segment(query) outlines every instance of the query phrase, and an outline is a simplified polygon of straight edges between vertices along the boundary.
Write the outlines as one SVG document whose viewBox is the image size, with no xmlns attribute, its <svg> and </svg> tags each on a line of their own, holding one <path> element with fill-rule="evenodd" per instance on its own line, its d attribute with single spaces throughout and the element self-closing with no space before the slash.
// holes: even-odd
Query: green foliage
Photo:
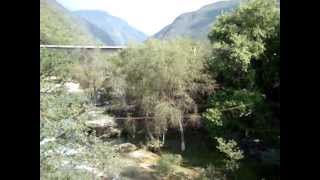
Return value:
<svg viewBox="0 0 320 180">
<path fill-rule="evenodd" d="M 112 149 L 110 144 L 103 142 L 95 136 L 91 136 L 87 133 L 89 130 L 85 123 L 86 118 L 82 118 L 80 115 L 83 110 L 79 105 L 81 105 L 81 100 L 69 94 L 60 94 L 58 95 L 42 95 L 41 111 L 40 112 L 42 115 L 40 129 L 41 136 L 40 137 L 40 163 L 41 177 L 56 177 L 59 179 L 68 177 L 73 179 L 77 177 L 76 173 L 83 171 L 78 167 L 87 166 L 98 170 L 95 171 L 114 177 L 119 171 L 120 166 L 117 153 Z M 62 170 L 67 167 L 71 168 L 66 175 Z"/>
<path fill-rule="evenodd" d="M 226 178 L 223 171 L 220 169 L 211 164 L 209 164 L 200 175 L 197 179 L 200 180 L 226 180 Z"/>
<path fill-rule="evenodd" d="M 61 80 L 62 79 L 66 77 L 67 77 L 69 71 L 68 68 L 72 62 L 73 56 L 67 53 L 67 52 L 51 49 L 41 48 L 40 51 L 40 79 L 45 80 L 50 77 L 54 76 Z"/>
<path fill-rule="evenodd" d="M 243 87 L 251 87 L 254 80 L 254 71 L 251 67 L 251 63 L 254 61 L 265 61 L 264 57 L 267 47 L 267 40 L 279 31 L 277 27 L 279 24 L 279 9 L 277 8 L 275 0 L 256 0 L 251 1 L 237 9 L 232 13 L 223 15 L 219 17 L 212 30 L 209 35 L 209 38 L 212 43 L 214 56 L 210 59 L 209 64 L 214 72 L 220 74 L 223 78 L 223 82 L 228 85 Z"/>
<path fill-rule="evenodd" d="M 279 117 L 275 115 L 281 109 L 278 107 L 274 108 L 274 105 L 280 105 L 280 97 L 278 89 L 280 88 L 280 79 L 279 75 L 280 69 L 280 12 L 275 0 L 249 0 L 233 12 L 220 16 L 208 36 L 212 45 L 212 54 L 208 61 L 208 66 L 210 71 L 222 88 L 209 98 L 207 109 L 203 114 L 206 127 L 211 137 L 222 137 L 226 139 L 232 139 L 237 140 L 232 142 L 227 142 L 222 139 L 217 139 L 218 143 L 217 148 L 227 155 L 226 168 L 232 170 L 237 169 L 239 159 L 243 158 L 239 150 L 234 149 L 231 147 L 236 146 L 236 141 L 247 138 L 258 138 L 270 147 L 278 147 L 278 141 L 276 140 L 279 135 Z M 276 157 L 276 153 L 266 155 L 267 159 Z"/>
<path fill-rule="evenodd" d="M 266 50 L 263 55 L 263 61 L 257 61 L 252 67 L 256 70 L 255 81 L 257 85 L 261 90 L 265 92 L 269 92 L 274 88 L 280 87 L 280 29 L 280 24 L 278 23 L 276 27 L 276 33 L 272 34 L 272 36 L 267 39 L 266 42 Z M 278 93 L 279 98 L 278 101 L 280 99 L 280 95 Z"/>
<path fill-rule="evenodd" d="M 208 62 L 211 71 L 224 88 L 212 96 L 207 111 L 204 115 L 209 131 L 214 132 L 221 135 L 222 130 L 241 131 L 247 136 L 249 132 L 256 135 L 266 134 L 263 129 L 272 129 L 275 125 L 273 121 L 274 115 L 266 101 L 266 97 L 263 93 L 270 94 L 270 90 L 277 84 L 280 85 L 279 74 L 279 11 L 275 1 L 271 0 L 266 1 L 258 0 L 253 0 L 240 7 L 233 12 L 228 14 L 222 15 L 218 20 L 209 36 L 212 43 L 213 53 Z"/>
<path fill-rule="evenodd" d="M 238 161 L 244 158 L 243 152 L 239 149 L 239 148 L 236 141 L 232 140 L 225 141 L 223 138 L 219 137 L 216 138 L 216 139 L 218 143 L 217 149 L 221 152 L 225 154 L 227 156 L 226 165 L 226 169 L 229 170 L 235 170 L 239 168 L 239 164 Z"/>
<path fill-rule="evenodd" d="M 73 170 L 70 170 L 66 171 L 59 171 L 42 175 L 41 179 L 47 180 L 85 180 L 90 179 L 92 178 L 92 174 L 85 172 L 77 171 Z"/>
<path fill-rule="evenodd" d="M 157 121 L 157 125 L 156 130 L 157 129 L 159 133 L 166 130 L 168 126 L 167 123 L 170 123 L 171 127 L 176 127 L 176 129 L 179 125 L 179 121 L 182 121 L 182 116 L 181 111 L 172 105 L 167 102 L 161 102 L 155 106 L 155 113 L 154 111 L 155 117 L 155 121 Z"/>
<path fill-rule="evenodd" d="M 264 101 L 264 95 L 258 92 L 252 92 L 244 89 L 240 90 L 227 89 L 219 91 L 214 95 L 210 97 L 208 105 L 209 107 L 203 115 L 205 121 L 205 125 L 213 138 L 217 135 L 223 135 L 220 133 L 227 133 L 226 129 L 227 130 L 242 132 L 243 134 L 248 135 L 247 133 L 251 132 L 255 132 L 255 129 L 263 128 L 267 128 L 268 121 L 270 120 L 271 116 L 267 111 L 271 111 L 265 106 Z"/>
<path fill-rule="evenodd" d="M 180 165 L 182 161 L 182 160 L 181 156 L 172 154 L 163 154 L 159 160 L 158 160 L 156 168 L 156 172 L 161 175 L 163 176 L 167 176 L 173 173 L 174 171 L 174 166 Z"/>
<path fill-rule="evenodd" d="M 120 70 L 113 74 L 120 74 L 123 93 L 125 92 L 124 96 L 127 104 L 133 104 L 137 106 L 136 115 L 149 116 L 155 116 L 155 119 L 149 121 L 149 130 L 154 134 L 159 135 L 165 133 L 168 126 L 178 127 L 182 130 L 181 126 L 184 114 L 188 112 L 197 112 L 197 105 L 194 99 L 201 94 L 208 93 L 213 87 L 213 83 L 209 76 L 205 73 L 205 58 L 209 53 L 202 44 L 185 39 L 176 39 L 178 40 L 166 41 L 150 40 L 141 45 L 131 45 L 126 49 L 122 51 L 118 57 L 113 60 L 114 63 Z"/>
<path fill-rule="evenodd" d="M 222 114 L 220 110 L 219 112 L 219 109 L 213 108 L 209 109 L 206 109 L 208 110 L 204 113 L 204 117 L 207 121 L 206 124 L 208 129 L 213 129 L 214 127 L 218 127 L 223 126 L 222 118 Z"/>
<path fill-rule="evenodd" d="M 213 166 L 207 168 L 204 179 L 225 179 L 225 172 L 239 173 L 239 163 L 244 157 L 244 153 L 239 149 L 237 140 L 250 137 L 259 138 L 268 143 L 267 139 L 274 139 L 279 134 L 263 130 L 277 130 L 278 126 L 274 122 L 274 113 L 267 102 L 271 89 L 280 85 L 279 72 L 279 11 L 272 1 L 254 0 L 231 13 L 221 16 L 209 36 L 212 43 L 212 55 L 204 44 L 186 39 L 180 39 L 165 41 L 149 40 L 139 45 L 130 45 L 117 55 L 108 57 L 98 53 L 81 52 L 78 56 L 64 52 L 59 52 L 55 50 L 41 49 L 41 67 L 40 71 L 41 89 L 41 107 L 40 111 L 41 121 L 41 134 L 40 138 L 41 154 L 41 177 L 45 179 L 68 179 L 89 178 L 86 173 L 76 168 L 80 165 L 87 165 L 113 178 L 119 173 L 120 163 L 118 155 L 109 144 L 87 133 L 88 129 L 84 123 L 88 118 L 81 114 L 87 111 L 88 99 L 82 94 L 70 94 L 65 91 L 62 83 L 71 79 L 77 81 L 94 97 L 98 90 L 102 90 L 110 96 L 114 104 L 119 104 L 124 107 L 134 106 L 134 112 L 129 116 L 150 116 L 143 122 L 150 139 L 148 146 L 157 149 L 163 146 L 166 132 L 170 128 L 179 128 L 182 137 L 184 137 L 184 122 L 187 114 L 197 114 L 205 96 L 209 96 L 206 110 L 203 114 L 204 123 L 211 137 L 216 138 L 219 155 L 210 156 L 215 158 L 225 154 L 225 169 L 219 169 Z M 182 159 L 172 155 L 163 155 L 158 162 L 156 169 L 161 176 L 170 176 L 174 171 L 174 166 L 180 164 Z M 263 153 L 263 160 L 265 164 L 279 165 L 279 152 L 275 150 Z M 129 120 L 126 124 L 134 136 L 136 129 L 134 122 Z M 60 38 L 51 42 L 72 42 L 64 38 L 64 33 Z M 220 89 L 212 94 L 216 85 L 212 76 L 218 80 Z M 40 35 L 48 39 L 50 33 L 45 33 Z M 80 150 L 74 153 L 69 150 Z M 46 27 L 41 27 L 47 32 Z M 215 164 L 221 163 L 220 159 Z M 184 143 L 184 138 L 180 141 Z M 228 141 L 224 139 L 233 139 Z"/>
<path fill-rule="evenodd" d="M 71 74 L 74 80 L 78 82 L 83 89 L 87 90 L 90 95 L 92 99 L 95 99 L 98 90 L 102 89 L 108 78 L 109 78 L 111 73 L 109 71 L 111 67 L 111 65 L 108 61 L 108 57 L 98 51 L 93 52 L 85 51 L 80 54 L 78 62 L 74 63 L 72 67 L 70 67 Z"/>
<path fill-rule="evenodd" d="M 41 96 L 41 108 L 45 114 L 42 114 L 44 119 L 57 120 L 66 119 L 77 115 L 81 112 L 84 111 L 84 104 L 86 103 L 86 99 L 80 95 L 70 94 L 58 94 L 60 95 L 45 96 Z"/>
<path fill-rule="evenodd" d="M 151 40 L 142 45 L 126 49 L 121 53 L 117 63 L 121 69 L 127 84 L 126 91 L 128 95 L 138 100 L 138 103 L 145 109 L 145 113 L 153 110 L 147 108 L 150 104 L 153 108 L 160 101 L 165 98 L 171 100 L 180 107 L 193 103 L 191 102 L 182 102 L 185 101 L 192 101 L 190 95 L 187 91 L 193 92 L 199 90 L 201 83 L 197 83 L 197 81 L 202 82 L 206 80 L 206 75 L 201 72 L 204 70 L 204 61 L 205 49 L 197 44 L 187 40 L 167 41 L 162 41 Z M 179 97 L 181 97 L 180 103 L 173 101 Z"/>
<path fill-rule="evenodd" d="M 119 174 L 119 167 L 120 167 L 118 155 L 113 149 L 109 143 L 105 143 L 96 137 L 88 134 L 89 129 L 85 124 L 87 117 L 81 115 L 87 111 L 87 98 L 81 94 L 73 94 L 67 93 L 63 87 L 59 86 L 46 93 L 41 93 L 40 104 L 40 115 L 41 119 L 40 124 L 40 163 L 41 179 L 86 179 L 89 177 L 96 176 L 101 173 L 107 176 L 114 177 Z M 45 89 L 47 89 L 48 84 L 53 84 L 57 85 L 59 83 L 49 79 L 45 80 L 48 76 L 41 76 L 41 92 Z M 89 172 L 83 168 L 93 168 L 94 172 Z M 53 71 L 51 72 L 58 72 L 59 70 L 58 64 Z M 43 72 L 49 70 L 44 68 Z M 43 66 L 47 65 L 45 62 Z"/>
</svg>

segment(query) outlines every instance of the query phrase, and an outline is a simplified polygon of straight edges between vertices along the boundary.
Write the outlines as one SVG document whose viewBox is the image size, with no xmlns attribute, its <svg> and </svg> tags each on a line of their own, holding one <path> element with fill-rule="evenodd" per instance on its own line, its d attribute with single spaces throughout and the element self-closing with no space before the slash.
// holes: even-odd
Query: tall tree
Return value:
<svg viewBox="0 0 320 180">
<path fill-rule="evenodd" d="M 239 137 L 258 136 L 268 138 L 278 137 L 279 124 L 274 121 L 275 114 L 271 107 L 270 99 L 280 102 L 275 98 L 271 98 L 271 92 L 280 87 L 279 69 L 280 55 L 279 45 L 280 15 L 280 11 L 275 0 L 249 0 L 247 3 L 243 4 L 232 13 L 225 14 L 219 17 L 208 37 L 212 44 L 212 55 L 208 62 L 211 71 L 217 81 L 223 88 L 210 98 L 209 107 L 204 115 L 206 120 L 208 129 L 213 133 L 213 136 L 224 136 L 240 132 Z"/>
<path fill-rule="evenodd" d="M 127 104 L 134 104 L 138 107 L 136 115 L 147 116 L 154 116 L 154 119 L 147 119 L 146 128 L 151 139 L 158 138 L 165 133 L 168 127 L 173 127 L 179 129 L 181 136 L 181 151 L 185 150 L 183 127 L 185 115 L 189 113 L 197 113 L 197 105 L 195 102 L 195 97 L 202 92 L 208 92 L 210 89 L 210 80 L 207 74 L 203 73 L 204 69 L 204 57 L 207 53 L 206 48 L 202 45 L 189 40 L 181 39 L 176 40 L 166 41 L 152 40 L 148 41 L 144 44 L 133 48 L 129 47 L 120 54 L 119 58 L 116 62 L 121 70 L 121 74 L 124 74 L 125 88 L 124 86 Z"/>
<path fill-rule="evenodd" d="M 258 86 L 255 83 L 255 68 L 253 67 L 253 63 L 270 61 L 271 59 L 266 57 L 273 57 L 273 61 L 279 60 L 279 51 L 276 49 L 279 44 L 279 32 L 280 12 L 275 0 L 251 0 L 246 4 L 242 5 L 237 9 L 234 12 L 223 15 L 219 17 L 208 37 L 212 43 L 214 55 L 212 57 L 209 62 L 214 72 L 218 73 L 217 75 L 220 82 L 227 86 L 241 88 L 253 88 L 253 86 Z M 278 38 L 278 42 L 274 41 Z M 276 57 L 273 53 L 277 53 Z"/>
</svg>

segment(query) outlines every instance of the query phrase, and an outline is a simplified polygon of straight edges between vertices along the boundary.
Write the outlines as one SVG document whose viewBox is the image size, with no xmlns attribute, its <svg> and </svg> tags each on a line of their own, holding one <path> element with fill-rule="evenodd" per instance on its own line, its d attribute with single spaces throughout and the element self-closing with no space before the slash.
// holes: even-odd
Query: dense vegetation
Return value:
<svg viewBox="0 0 320 180">
<path fill-rule="evenodd" d="M 222 85 L 223 89 L 219 91 L 210 98 L 209 105 L 212 107 L 208 109 L 207 118 L 216 124 L 216 128 L 221 127 L 224 129 L 236 130 L 244 136 L 264 137 L 275 138 L 279 136 L 278 132 L 270 133 L 279 128 L 279 117 L 277 117 L 276 111 L 272 111 L 272 107 L 278 108 L 280 98 L 278 89 L 280 88 L 279 67 L 280 60 L 279 33 L 279 11 L 276 7 L 274 1 L 254 1 L 247 6 L 241 7 L 231 14 L 220 17 L 209 36 L 213 46 L 213 54 L 209 61 L 209 65 L 212 72 L 216 77 L 218 83 Z M 263 134 L 267 131 L 267 135 Z M 224 128 L 229 126 L 231 128 Z"/>
<path fill-rule="evenodd" d="M 96 137 L 87 133 L 89 129 L 83 124 L 88 117 L 82 116 L 87 109 L 88 103 L 86 96 L 79 94 L 72 94 L 68 93 L 63 85 L 70 78 L 69 67 L 74 64 L 74 60 L 79 57 L 74 54 L 69 54 L 64 52 L 42 49 L 40 53 L 41 57 L 41 69 L 40 74 L 41 86 L 40 130 L 41 134 L 40 139 L 40 163 L 41 179 L 91 179 L 92 175 L 79 166 L 79 162 L 89 166 L 93 164 L 97 171 L 115 175 L 117 172 L 117 155 L 107 142 L 103 142 Z"/>
<path fill-rule="evenodd" d="M 190 39 L 158 40 L 151 39 L 141 44 L 131 45 L 117 54 L 107 55 L 97 51 L 66 52 L 41 49 L 41 112 L 41 177 L 45 179 L 62 178 L 77 179 L 82 178 L 91 179 L 93 175 L 81 169 L 79 163 L 84 163 L 109 177 L 118 177 L 125 180 L 121 173 L 122 166 L 127 164 L 111 143 L 98 137 L 85 125 L 94 106 L 100 104 L 108 115 L 123 118 L 123 136 L 127 135 L 129 141 L 161 155 L 155 167 L 155 176 L 164 179 L 188 179 L 184 176 L 178 173 L 176 169 L 197 166 L 202 168 L 195 179 L 279 179 L 280 158 L 280 87 L 279 66 L 280 60 L 279 9 L 274 0 L 252 0 L 229 13 L 221 15 L 217 20 L 208 36 L 210 42 L 196 42 Z M 79 83 L 84 92 L 78 93 L 69 93 L 62 84 L 71 81 Z M 62 151 L 63 148 L 80 149 L 81 152 L 73 153 Z M 178 148 L 172 148 L 171 143 L 179 144 Z"/>
<path fill-rule="evenodd" d="M 258 146 L 263 146 L 267 150 L 262 152 L 272 156 L 274 160 L 274 165 L 279 165 L 279 153 L 280 136 L 279 132 L 280 124 L 280 96 L 279 91 L 280 87 L 279 66 L 280 61 L 279 30 L 280 26 L 279 21 L 279 10 L 276 5 L 275 1 L 257 1 L 249 2 L 248 6 L 243 6 L 231 13 L 220 17 L 210 33 L 208 38 L 212 41 L 213 53 L 208 62 L 211 70 L 218 82 L 224 87 L 209 98 L 209 107 L 204 114 L 206 120 L 207 128 L 213 137 L 223 137 L 229 139 L 235 139 L 239 142 L 251 139 L 256 139 L 260 142 Z M 217 144 L 222 144 L 219 140 Z"/>
</svg>

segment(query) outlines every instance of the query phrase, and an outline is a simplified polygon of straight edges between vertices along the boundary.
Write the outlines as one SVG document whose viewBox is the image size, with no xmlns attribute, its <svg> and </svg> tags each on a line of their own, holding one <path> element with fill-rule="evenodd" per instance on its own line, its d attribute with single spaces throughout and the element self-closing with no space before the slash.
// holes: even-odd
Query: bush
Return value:
<svg viewBox="0 0 320 180">
<path fill-rule="evenodd" d="M 97 100 L 98 91 L 103 89 L 108 79 L 111 75 L 111 67 L 112 69 L 111 63 L 108 62 L 108 56 L 104 55 L 98 51 L 93 51 L 95 52 L 82 52 L 78 62 L 73 64 L 73 65 L 70 69 L 73 79 L 77 81 L 83 89 L 87 90 L 89 96 L 94 103 L 97 103 L 98 99 Z"/>
<path fill-rule="evenodd" d="M 240 150 L 236 142 L 233 140 L 226 141 L 222 138 L 216 138 L 216 139 L 218 143 L 217 149 L 221 152 L 225 154 L 227 156 L 226 165 L 226 169 L 229 170 L 233 171 L 239 168 L 239 164 L 238 161 L 244 158 L 243 152 Z"/>
<path fill-rule="evenodd" d="M 205 170 L 205 174 L 208 179 L 211 180 L 226 180 L 225 176 L 222 170 L 221 172 L 221 169 L 219 169 L 214 166 L 210 164 L 210 165 L 207 166 Z"/>
<path fill-rule="evenodd" d="M 163 154 L 159 160 L 158 160 L 156 168 L 156 172 L 161 175 L 163 176 L 167 176 L 172 174 L 174 171 L 174 166 L 176 165 L 180 165 L 182 162 L 182 157 L 179 155 L 167 154 Z"/>
<path fill-rule="evenodd" d="M 45 80 L 46 78 L 54 76 L 58 78 L 58 80 L 64 79 L 70 77 L 69 69 L 72 64 L 74 63 L 74 59 L 76 59 L 76 58 L 75 54 L 69 53 L 65 51 L 58 50 L 52 49 L 41 48 L 40 51 L 40 78 L 41 80 Z"/>
<path fill-rule="evenodd" d="M 96 137 L 88 135 L 88 129 L 85 125 L 85 117 L 79 116 L 87 110 L 85 105 L 86 99 L 80 94 L 69 94 L 61 88 L 61 90 L 48 93 L 41 94 L 40 109 L 41 120 L 40 123 L 40 170 L 42 179 L 79 179 L 87 177 L 85 173 L 79 172 L 78 168 L 82 166 L 91 167 L 102 173 L 113 177 L 119 174 L 119 167 L 120 167 L 118 155 L 113 149 L 109 143 L 105 143 Z"/>
<path fill-rule="evenodd" d="M 92 179 L 92 177 L 93 177 L 91 173 L 79 171 L 71 170 L 73 171 L 59 171 L 46 174 L 41 177 L 41 179 L 46 180 L 85 180 Z"/>
</svg>

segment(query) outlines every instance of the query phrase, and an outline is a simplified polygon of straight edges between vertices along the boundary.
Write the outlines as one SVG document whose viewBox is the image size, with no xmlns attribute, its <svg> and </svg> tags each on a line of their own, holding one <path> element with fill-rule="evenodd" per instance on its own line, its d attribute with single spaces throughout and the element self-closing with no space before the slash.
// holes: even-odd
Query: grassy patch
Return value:
<svg viewBox="0 0 320 180">
<path fill-rule="evenodd" d="M 184 168 L 193 169 L 198 167 L 202 168 L 206 168 L 209 166 L 213 166 L 219 169 L 223 169 L 224 165 L 223 161 L 225 158 L 223 154 L 216 150 L 215 146 L 210 140 L 205 138 L 201 133 L 197 132 L 186 132 L 186 152 L 181 152 L 179 147 L 180 145 L 180 140 L 179 136 L 172 133 L 168 134 L 166 144 L 162 151 L 162 154 L 170 155 L 171 154 L 179 154 L 183 157 L 180 166 Z M 232 174 L 233 178 L 240 180 L 249 180 L 258 178 L 258 164 L 254 163 L 249 160 L 242 160 L 241 164 L 239 169 Z"/>
</svg>

